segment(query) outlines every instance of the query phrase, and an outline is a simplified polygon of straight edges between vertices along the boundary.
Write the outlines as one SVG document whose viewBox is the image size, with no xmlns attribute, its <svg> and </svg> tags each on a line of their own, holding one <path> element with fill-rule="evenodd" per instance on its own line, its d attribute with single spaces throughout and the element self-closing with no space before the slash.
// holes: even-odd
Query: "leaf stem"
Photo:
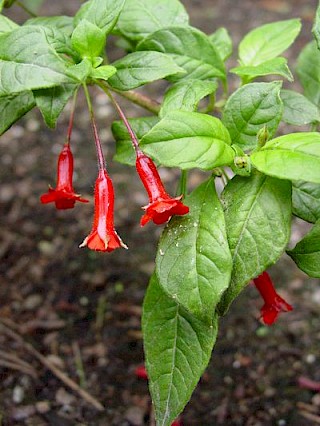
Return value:
<svg viewBox="0 0 320 426">
<path fill-rule="evenodd" d="M 160 106 L 159 103 L 151 99 L 146 96 L 136 92 L 130 90 L 128 91 L 122 91 L 115 89 L 111 87 L 105 82 L 101 80 L 97 80 L 96 82 L 99 86 L 103 90 L 107 89 L 108 91 L 112 91 L 127 99 L 145 109 L 151 112 L 157 116 L 160 110 Z"/>
<path fill-rule="evenodd" d="M 83 86 L 86 99 L 90 115 L 91 123 L 93 131 L 96 149 L 97 153 L 99 170 L 101 170 L 105 169 L 105 165 L 106 163 L 98 133 L 94 115 L 94 113 L 87 85 L 84 82 Z"/>
<path fill-rule="evenodd" d="M 20 1 L 16 1 L 16 4 L 20 7 L 28 14 L 32 17 L 38 17 L 36 16 L 38 15 L 33 12 L 26 6 Z"/>
</svg>

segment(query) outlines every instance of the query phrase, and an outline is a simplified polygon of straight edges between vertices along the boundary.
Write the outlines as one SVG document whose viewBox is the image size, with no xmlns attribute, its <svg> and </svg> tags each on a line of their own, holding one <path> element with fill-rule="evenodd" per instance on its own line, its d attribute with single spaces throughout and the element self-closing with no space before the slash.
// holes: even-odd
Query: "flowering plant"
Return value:
<svg viewBox="0 0 320 426">
<path fill-rule="evenodd" d="M 312 277 L 320 278 L 320 136 L 318 132 L 320 88 L 318 71 L 320 64 L 320 7 L 317 12 L 313 32 L 316 39 L 301 50 L 296 69 L 304 94 L 282 88 L 284 80 L 293 82 L 293 76 L 282 53 L 293 43 L 301 28 L 299 19 L 271 23 L 251 30 L 240 42 L 238 52 L 239 65 L 228 72 L 239 76 L 240 86 L 230 95 L 226 61 L 232 52 L 232 42 L 226 28 L 219 28 L 210 36 L 189 25 L 188 15 L 180 0 L 89 0 L 82 5 L 75 16 L 33 17 L 20 26 L 0 13 L 0 134 L 35 106 L 40 110 L 47 125 L 53 128 L 69 99 L 74 99 L 67 139 L 58 158 L 57 185 L 41 196 L 41 203 L 54 202 L 57 209 L 72 209 L 76 201 L 88 202 L 73 189 L 72 129 L 74 108 L 80 88 L 85 92 L 98 160 L 98 172 L 94 195 L 94 217 L 92 230 L 79 246 L 104 253 L 127 247 L 115 230 L 114 191 L 100 139 L 89 89 L 95 85 L 107 95 L 121 118 L 113 123 L 112 130 L 117 150 L 115 160 L 136 168 L 150 200 L 141 219 L 141 226 L 166 225 L 160 238 L 154 271 L 144 301 L 142 322 L 147 373 L 158 425 L 169 426 L 184 408 L 209 361 L 217 335 L 219 318 L 227 312 L 231 303 L 252 280 L 265 301 L 261 309 L 261 320 L 268 325 L 274 323 L 281 312 L 291 311 L 292 307 L 275 290 L 266 269 L 275 263 L 286 251 L 300 269 Z M 182 171 L 177 196 L 170 196 L 160 179 L 157 166 L 174 167 Z M 314 224 L 309 233 L 289 251 L 292 215 Z M 161 104 L 133 90 L 159 79 L 166 79 L 167 86 Z M 151 115 L 129 120 L 119 103 L 117 97 L 123 97 L 146 109 Z M 106 42 L 111 34 L 117 37 L 124 51 L 123 57 L 108 64 Z M 188 171 L 195 168 L 208 172 L 206 179 L 189 194 Z M 280 122 L 296 126 L 310 126 L 309 130 L 281 135 L 277 134 Z M 0 10 L 11 5 L 12 1 L 0 0 Z M 223 185 L 222 192 L 216 190 L 216 179 Z"/>
</svg>

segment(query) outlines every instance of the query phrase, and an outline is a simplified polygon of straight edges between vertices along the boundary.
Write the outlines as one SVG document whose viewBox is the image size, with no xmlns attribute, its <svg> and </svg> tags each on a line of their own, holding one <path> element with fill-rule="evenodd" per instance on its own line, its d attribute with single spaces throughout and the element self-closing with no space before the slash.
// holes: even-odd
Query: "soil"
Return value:
<svg viewBox="0 0 320 426">
<path fill-rule="evenodd" d="M 143 349 L 140 325 L 141 305 L 150 274 L 153 270 L 157 239 L 162 230 L 151 225 L 140 229 L 141 206 L 148 202 L 133 169 L 109 161 L 109 170 L 114 180 L 116 192 L 116 228 L 130 250 L 118 250 L 110 254 L 95 253 L 78 247 L 90 230 L 92 219 L 92 204 L 76 206 L 74 210 L 56 211 L 52 205 L 40 205 L 39 198 L 55 180 L 56 157 L 67 132 L 69 108 L 65 109 L 54 131 L 46 129 L 39 113 L 32 111 L 0 138 L 1 219 L 0 228 L 0 317 L 3 325 L 0 334 L 0 425 L 61 426 L 129 426 L 150 425 L 150 401 L 146 381 L 136 377 L 135 368 L 143 363 Z M 261 301 L 254 288 L 248 286 L 221 322 L 218 340 L 210 363 L 182 416 L 184 426 L 239 425 L 266 426 L 273 425 L 308 426 L 320 424 L 320 322 L 319 318 L 320 300 L 319 281 L 308 278 L 296 269 L 289 257 L 284 257 L 270 271 L 282 295 L 294 305 L 294 311 L 282 316 L 273 327 L 264 327 L 259 320 Z M 288 54 L 289 63 L 293 69 L 297 53 L 311 38 L 310 30 L 317 4 L 316 0 L 264 0 L 235 2 L 231 0 L 184 0 L 192 24 L 209 33 L 222 25 L 228 28 L 236 44 L 251 29 L 263 23 L 295 17 L 302 17 L 303 31 Z M 91 200 L 96 168 L 93 140 L 84 101 L 80 96 L 77 108 L 72 143 L 75 159 L 75 190 Z M 117 117 L 103 95 L 96 90 L 94 100 L 99 128 L 107 158 L 111 159 L 115 149 L 109 125 Z M 68 386 L 55 373 L 45 366 L 46 360 L 101 403 L 104 408 L 101 412 Z M 41 14 L 71 14 L 79 7 L 79 1 L 64 2 L 59 0 L 43 4 Z M 167 186 L 173 194 L 177 181 L 177 172 L 163 169 L 161 173 Z M 298 240 L 306 229 L 301 222 L 293 221 L 293 240 Z M 145 113 L 140 109 L 121 101 L 130 118 Z M 159 99 L 163 83 L 151 85 L 146 94 Z M 21 20 L 26 18 L 15 5 L 8 14 Z M 192 186 L 203 178 L 198 171 L 191 175 Z M 236 65 L 235 53 L 227 66 Z M 114 57 L 120 52 L 114 47 Z"/>
</svg>

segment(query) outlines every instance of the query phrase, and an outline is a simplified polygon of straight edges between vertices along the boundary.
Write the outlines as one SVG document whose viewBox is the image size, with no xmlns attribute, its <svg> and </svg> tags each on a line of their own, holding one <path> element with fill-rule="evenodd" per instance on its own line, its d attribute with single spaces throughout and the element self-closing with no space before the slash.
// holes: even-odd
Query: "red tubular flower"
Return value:
<svg viewBox="0 0 320 426">
<path fill-rule="evenodd" d="M 72 181 L 73 171 L 73 156 L 69 144 L 65 144 L 60 154 L 58 159 L 57 174 L 57 185 L 55 189 L 54 189 L 49 186 L 48 192 L 40 197 L 40 201 L 44 204 L 54 202 L 57 209 L 69 209 L 74 207 L 76 201 L 87 203 L 89 201 L 74 192 Z"/>
<path fill-rule="evenodd" d="M 142 207 L 146 212 L 141 219 L 140 223 L 142 227 L 151 220 L 158 225 L 166 222 L 174 215 L 186 215 L 189 211 L 189 207 L 185 205 L 180 201 L 182 196 L 171 198 L 166 192 L 154 162 L 147 156 L 139 150 L 137 153 L 136 166 L 137 171 L 148 194 L 150 201 L 149 205 Z"/>
<path fill-rule="evenodd" d="M 278 316 L 281 312 L 287 312 L 293 310 L 292 306 L 285 301 L 276 291 L 274 287 L 270 277 L 267 272 L 263 272 L 263 273 L 253 280 L 256 287 L 260 293 L 265 302 L 261 309 L 261 315 L 263 322 L 267 325 L 272 325 L 276 320 Z"/>
<path fill-rule="evenodd" d="M 144 365 L 140 365 L 138 366 L 137 366 L 134 372 L 134 373 L 136 376 L 137 377 L 144 380 L 148 380 L 148 375 L 146 369 Z"/>
<path fill-rule="evenodd" d="M 128 248 L 121 240 L 114 228 L 114 193 L 112 181 L 108 175 L 106 169 L 100 169 L 95 185 L 95 209 L 93 226 L 91 232 L 84 240 L 80 247 L 86 246 L 91 249 L 97 251 L 105 251 L 110 252 L 117 248 L 123 247 L 124 248 Z"/>
</svg>

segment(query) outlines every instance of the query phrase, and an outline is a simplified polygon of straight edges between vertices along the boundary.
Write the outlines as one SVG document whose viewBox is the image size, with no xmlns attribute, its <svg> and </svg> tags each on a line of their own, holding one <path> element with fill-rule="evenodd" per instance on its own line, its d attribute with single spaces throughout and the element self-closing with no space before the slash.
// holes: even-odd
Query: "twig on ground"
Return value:
<svg viewBox="0 0 320 426">
<path fill-rule="evenodd" d="M 6 321 L 0 318 L 0 329 L 9 337 L 23 346 L 24 349 L 36 358 L 48 369 L 67 386 L 78 394 L 81 398 L 94 407 L 99 411 L 103 411 L 104 409 L 103 405 L 96 399 L 66 375 L 52 363 L 44 356 L 39 352 L 29 343 L 25 341 L 19 334 L 14 331 L 5 323 Z"/>
<path fill-rule="evenodd" d="M 308 419 L 314 422 L 314 424 L 320 424 L 320 416 L 313 414 L 307 411 L 301 410 L 299 410 L 299 414 Z"/>
</svg>

